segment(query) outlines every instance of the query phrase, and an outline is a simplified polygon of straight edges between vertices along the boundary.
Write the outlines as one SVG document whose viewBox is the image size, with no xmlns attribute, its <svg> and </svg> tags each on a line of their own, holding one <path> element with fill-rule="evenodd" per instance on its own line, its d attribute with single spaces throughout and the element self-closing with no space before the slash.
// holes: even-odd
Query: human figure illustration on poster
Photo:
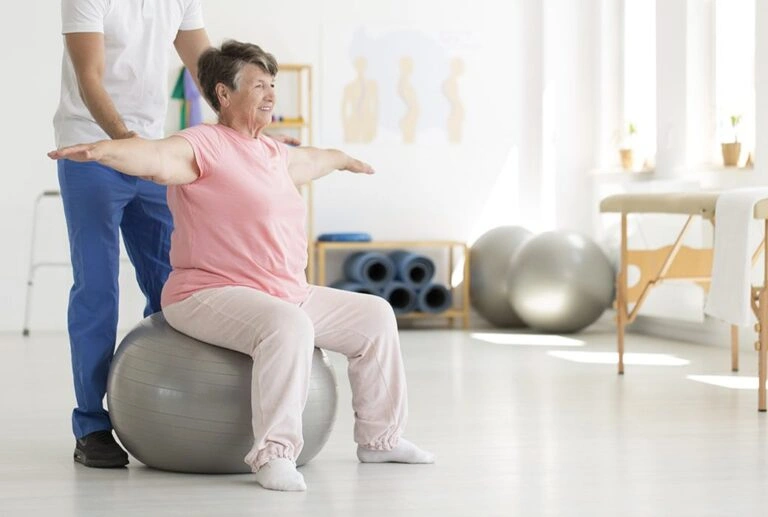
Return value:
<svg viewBox="0 0 768 517">
<path fill-rule="evenodd" d="M 378 108 L 379 104 L 377 84 L 375 80 L 368 79 L 365 75 L 367 64 L 366 58 L 359 56 L 354 61 L 354 65 L 357 72 L 356 78 L 345 87 L 342 102 L 342 120 L 344 132 L 344 141 L 350 143 L 369 143 L 375 139 L 379 121 L 378 116 Z"/>
<path fill-rule="evenodd" d="M 341 104 L 341 128 L 332 123 L 327 133 L 329 138 L 340 129 L 345 143 L 399 142 L 406 145 L 443 143 L 460 144 L 464 138 L 467 112 L 461 84 L 467 70 L 466 51 L 456 40 L 465 41 L 451 33 L 429 32 L 416 29 L 405 29 L 390 31 L 374 31 L 369 28 L 361 29 L 347 37 L 334 30 L 328 40 L 330 47 L 341 44 L 348 49 L 349 62 L 342 68 L 338 68 L 338 62 L 328 59 L 326 68 L 337 71 L 341 83 L 333 90 L 333 81 L 328 82 L 329 92 L 335 91 L 336 98 Z M 331 71 L 325 77 L 335 77 L 336 73 Z"/>
<path fill-rule="evenodd" d="M 450 108 L 447 120 L 446 127 L 448 141 L 453 144 L 461 143 L 462 139 L 463 127 L 465 112 L 459 91 L 459 77 L 464 73 L 464 63 L 462 59 L 456 57 L 451 60 L 449 76 L 442 84 L 442 92 L 449 102 Z"/>
<path fill-rule="evenodd" d="M 410 144 L 414 143 L 416 139 L 417 125 L 420 113 L 418 96 L 415 88 L 412 82 L 412 77 L 414 65 L 412 57 L 404 56 L 400 60 L 400 72 L 397 91 L 399 96 L 405 105 L 405 113 L 401 119 L 399 125 L 402 135 L 402 139 L 403 143 Z"/>
</svg>

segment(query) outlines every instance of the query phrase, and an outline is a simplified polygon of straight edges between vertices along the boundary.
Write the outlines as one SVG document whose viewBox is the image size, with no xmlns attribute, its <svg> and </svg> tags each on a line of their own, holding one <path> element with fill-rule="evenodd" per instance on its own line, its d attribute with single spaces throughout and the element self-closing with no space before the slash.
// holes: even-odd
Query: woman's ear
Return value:
<svg viewBox="0 0 768 517">
<path fill-rule="evenodd" d="M 230 91 L 228 87 L 222 83 L 217 83 L 215 87 L 215 92 L 221 107 L 228 107 L 230 103 Z"/>
</svg>

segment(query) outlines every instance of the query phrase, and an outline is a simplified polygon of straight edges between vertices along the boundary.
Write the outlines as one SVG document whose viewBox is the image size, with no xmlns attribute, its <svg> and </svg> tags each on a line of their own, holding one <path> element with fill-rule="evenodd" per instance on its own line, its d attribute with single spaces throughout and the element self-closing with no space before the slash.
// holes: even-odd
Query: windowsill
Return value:
<svg viewBox="0 0 768 517">
<path fill-rule="evenodd" d="M 754 167 L 738 166 L 725 166 L 721 164 L 712 164 L 710 165 L 702 165 L 691 168 L 697 171 L 705 173 L 711 173 L 715 174 L 720 173 L 732 174 L 737 173 L 754 173 Z"/>
<path fill-rule="evenodd" d="M 763 187 L 768 183 L 768 179 L 764 174 L 758 173 L 754 168 L 717 166 L 702 170 L 697 174 L 702 188 L 719 189 L 723 189 L 753 187 Z"/>
<path fill-rule="evenodd" d="M 666 175 L 657 175 L 655 169 L 637 170 L 629 171 L 619 168 L 606 168 L 591 170 L 590 175 L 596 183 L 611 183 L 626 184 L 642 182 L 653 182 L 654 184 L 669 183 L 677 184 L 683 182 L 692 186 L 697 185 L 703 189 L 723 189 L 764 186 L 768 183 L 768 176 L 760 174 L 752 167 L 726 167 L 720 164 L 691 166 L 684 174 Z"/>
<path fill-rule="evenodd" d="M 599 180 L 632 181 L 643 181 L 653 179 L 655 171 L 654 169 L 634 170 L 627 170 L 616 167 L 618 168 L 596 169 L 589 174 Z"/>
</svg>

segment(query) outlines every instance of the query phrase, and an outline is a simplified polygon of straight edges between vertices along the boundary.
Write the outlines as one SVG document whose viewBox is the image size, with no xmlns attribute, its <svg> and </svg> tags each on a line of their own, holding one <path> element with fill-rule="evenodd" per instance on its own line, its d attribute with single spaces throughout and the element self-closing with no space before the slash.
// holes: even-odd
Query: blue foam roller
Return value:
<svg viewBox="0 0 768 517">
<path fill-rule="evenodd" d="M 372 290 L 367 286 L 361 283 L 344 280 L 339 281 L 330 286 L 333 288 L 359 293 L 366 294 L 378 295 L 379 293 Z"/>
<path fill-rule="evenodd" d="M 390 303 L 396 315 L 401 315 L 411 312 L 416 309 L 417 303 L 417 293 L 413 288 L 402 282 L 394 281 L 387 284 L 382 291 L 382 296 Z"/>
<path fill-rule="evenodd" d="M 354 282 L 361 283 L 373 291 L 377 291 L 393 280 L 395 272 L 395 268 L 391 259 L 386 255 L 379 252 L 368 251 L 354 253 L 347 258 L 344 263 L 344 272 L 347 279 Z"/>
<path fill-rule="evenodd" d="M 327 242 L 368 242 L 372 240 L 371 235 L 367 233 L 344 232 L 346 233 L 325 233 L 320 235 L 317 239 L 318 241 Z"/>
<path fill-rule="evenodd" d="M 437 283 L 433 283 L 420 290 L 417 295 L 417 309 L 421 312 L 436 314 L 446 311 L 451 307 L 453 302 L 452 297 L 452 292 L 445 286 Z"/>
<path fill-rule="evenodd" d="M 395 279 L 403 282 L 409 285 L 415 289 L 419 289 L 428 285 L 434 276 L 435 272 L 435 264 L 431 259 L 425 256 L 403 250 L 399 250 L 393 252 L 389 255 L 395 266 Z"/>
</svg>

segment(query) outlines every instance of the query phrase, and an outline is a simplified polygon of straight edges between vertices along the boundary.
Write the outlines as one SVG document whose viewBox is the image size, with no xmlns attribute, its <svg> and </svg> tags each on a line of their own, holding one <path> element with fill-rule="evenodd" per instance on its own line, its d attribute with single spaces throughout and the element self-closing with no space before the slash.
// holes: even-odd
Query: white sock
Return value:
<svg viewBox="0 0 768 517">
<path fill-rule="evenodd" d="M 284 491 L 306 491 L 306 485 L 302 474 L 297 471 L 294 462 L 286 458 L 274 458 L 262 466 L 255 474 L 257 482 L 266 489 Z"/>
<path fill-rule="evenodd" d="M 373 450 L 358 446 L 357 453 L 358 459 L 364 463 L 383 463 L 388 462 L 418 464 L 434 463 L 435 459 L 434 454 L 423 450 L 407 440 L 400 438 L 396 446 L 390 450 Z"/>
</svg>

